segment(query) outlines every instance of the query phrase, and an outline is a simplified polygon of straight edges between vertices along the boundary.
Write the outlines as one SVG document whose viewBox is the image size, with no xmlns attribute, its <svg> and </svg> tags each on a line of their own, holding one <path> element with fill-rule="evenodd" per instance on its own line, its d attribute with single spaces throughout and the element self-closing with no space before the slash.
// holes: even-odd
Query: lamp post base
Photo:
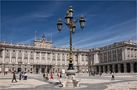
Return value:
<svg viewBox="0 0 137 90">
<path fill-rule="evenodd" d="M 63 87 L 74 88 L 75 87 L 79 87 L 79 81 L 75 79 L 75 75 L 76 71 L 74 70 L 67 70 L 66 74 L 67 76 L 66 80 L 64 80 L 62 84 L 63 84 Z"/>
</svg>

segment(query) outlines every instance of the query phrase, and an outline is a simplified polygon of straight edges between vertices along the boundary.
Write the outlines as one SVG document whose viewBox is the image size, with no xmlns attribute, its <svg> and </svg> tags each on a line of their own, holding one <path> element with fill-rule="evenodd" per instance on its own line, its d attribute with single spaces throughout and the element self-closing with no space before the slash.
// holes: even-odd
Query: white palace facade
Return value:
<svg viewBox="0 0 137 90">
<path fill-rule="evenodd" d="M 30 73 L 35 73 L 55 72 L 60 72 L 63 70 L 61 69 L 67 70 L 68 65 L 69 53 L 69 48 L 54 48 L 52 42 L 46 40 L 46 38 L 44 34 L 40 40 L 35 39 L 33 45 L 9 44 L 11 43 L 0 43 L 0 73 L 6 72 L 8 73 L 14 71 L 18 72 L 23 71 Z M 78 72 L 89 73 L 87 72 L 100 73 L 104 73 L 113 72 L 118 73 L 137 72 L 137 43 L 136 43 L 132 41 L 121 41 L 123 42 L 118 42 L 113 44 L 98 48 L 90 49 L 73 49 L 73 59 L 74 67 L 77 71 Z"/>
<path fill-rule="evenodd" d="M 60 72 L 63 70 L 61 69 L 67 70 L 68 64 L 69 52 L 69 48 L 57 48 L 53 47 L 53 46 L 52 42 L 46 41 L 46 39 L 44 35 L 43 34 L 42 39 L 38 40 L 34 40 L 34 44 L 32 46 L 26 45 L 12 44 L 4 43 L 0 43 L 0 72 L 10 72 L 14 71 L 18 72 L 23 71 L 30 73 L 35 73 L 56 72 Z M 74 68 L 80 72 L 88 72 L 88 66 L 87 68 L 88 62 L 88 54 L 89 50 L 77 49 L 73 49 L 73 58 Z"/>
</svg>

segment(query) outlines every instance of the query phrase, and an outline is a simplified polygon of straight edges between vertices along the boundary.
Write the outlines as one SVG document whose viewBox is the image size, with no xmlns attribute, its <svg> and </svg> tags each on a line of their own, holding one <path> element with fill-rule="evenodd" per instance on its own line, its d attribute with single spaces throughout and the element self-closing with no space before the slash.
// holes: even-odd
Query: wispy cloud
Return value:
<svg viewBox="0 0 137 90">
<path fill-rule="evenodd" d="M 75 44 L 72 44 L 76 47 L 80 45 L 82 47 L 89 47 L 89 48 L 93 46 L 97 47 L 101 45 L 106 44 L 102 42 L 110 43 L 110 41 L 113 42 L 124 40 L 128 39 L 132 39 L 133 38 L 135 40 L 136 35 L 135 20 L 129 20 L 129 21 L 121 23 L 121 24 L 114 25 L 110 27 L 106 28 L 106 29 L 96 33 L 99 33 L 97 34 L 93 34 L 93 36 L 90 36 L 85 39 L 79 40 L 79 38 L 76 39 L 75 41 L 78 41 L 73 43 Z"/>
<path fill-rule="evenodd" d="M 40 18 L 48 18 L 52 16 L 54 15 L 50 13 L 49 15 L 49 13 L 45 14 L 46 13 L 42 14 L 39 14 L 38 13 L 30 15 L 33 17 Z"/>
<path fill-rule="evenodd" d="M 134 39 L 134 41 L 137 35 L 136 34 L 135 19 L 131 19 L 133 20 L 129 20 L 115 25 L 113 25 L 109 27 L 103 28 L 105 29 L 100 30 L 94 34 L 91 34 L 88 30 L 85 36 L 85 38 L 81 37 L 77 37 L 81 35 L 81 33 L 78 34 L 80 35 L 76 35 L 78 36 L 74 38 L 73 42 L 73 46 L 77 48 L 78 47 L 82 48 L 86 48 L 97 47 L 102 46 L 106 44 L 110 44 L 110 43 L 119 41 L 123 40 Z M 59 46 L 63 47 L 62 46 L 68 47 L 69 43 L 69 41 L 68 37 L 62 39 L 58 41 L 57 41 L 56 45 Z"/>
<path fill-rule="evenodd" d="M 64 20 L 64 16 L 66 12 L 66 10 L 69 5 L 73 5 L 75 11 L 74 16 L 78 17 L 82 14 L 85 16 L 86 20 L 86 25 L 83 31 L 80 31 L 79 24 L 76 29 L 76 33 L 73 36 L 73 46 L 76 48 L 86 48 L 99 47 L 104 45 L 122 40 L 131 39 L 135 39 L 135 36 L 137 40 L 136 19 L 135 21 L 136 13 L 135 4 L 131 2 L 105 2 L 107 1 L 101 2 L 75 2 L 77 1 L 71 2 L 64 2 L 66 1 L 60 2 L 50 2 L 46 1 L 48 2 L 22 2 L 24 3 L 16 2 L 8 2 L 7 6 L 6 4 L 1 5 L 4 7 L 2 11 L 4 11 L 2 14 L 2 35 L 5 40 L 12 40 L 16 42 L 25 43 L 31 43 L 34 39 L 34 33 L 36 29 L 38 32 L 38 36 L 41 37 L 40 35 L 45 32 L 47 37 L 51 37 L 51 33 L 52 31 L 53 40 L 53 44 L 57 47 L 69 47 L 69 39 L 68 28 L 66 29 L 63 24 L 63 29 L 61 34 L 59 34 L 58 35 L 56 26 L 57 18 L 61 16 L 63 21 Z"/>
</svg>

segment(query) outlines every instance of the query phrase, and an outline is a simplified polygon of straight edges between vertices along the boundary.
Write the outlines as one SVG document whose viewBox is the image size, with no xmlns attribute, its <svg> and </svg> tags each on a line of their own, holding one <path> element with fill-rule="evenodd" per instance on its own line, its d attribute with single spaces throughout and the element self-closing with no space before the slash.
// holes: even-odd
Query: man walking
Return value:
<svg viewBox="0 0 137 90">
<path fill-rule="evenodd" d="M 111 80 L 115 80 L 115 77 L 113 71 L 112 74 Z"/>
<path fill-rule="evenodd" d="M 22 78 L 22 72 L 20 72 L 19 76 L 19 80 L 23 79 Z"/>
<path fill-rule="evenodd" d="M 13 73 L 12 84 L 15 79 L 15 82 L 17 82 L 16 77 L 16 75 L 14 71 Z"/>
</svg>

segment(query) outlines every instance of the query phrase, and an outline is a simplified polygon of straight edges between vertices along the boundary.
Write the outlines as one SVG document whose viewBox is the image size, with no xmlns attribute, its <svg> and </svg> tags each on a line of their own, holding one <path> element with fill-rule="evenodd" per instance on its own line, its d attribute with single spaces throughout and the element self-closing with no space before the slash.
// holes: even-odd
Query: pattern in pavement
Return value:
<svg viewBox="0 0 137 90">
<path fill-rule="evenodd" d="M 13 83 L 12 84 L 11 79 L 7 79 L 5 80 L 0 80 L 0 89 L 14 88 L 34 88 L 41 85 L 45 84 L 49 84 L 48 83 L 37 80 L 33 79 L 23 80 L 17 81 L 19 82 Z"/>
<path fill-rule="evenodd" d="M 87 86 L 83 88 L 73 88 L 69 89 L 67 88 L 60 88 L 53 84 L 48 84 L 49 82 L 44 80 L 42 76 L 43 75 L 28 75 L 29 77 L 29 79 L 36 80 L 36 81 L 26 83 L 22 83 L 17 85 L 16 83 L 11 84 L 12 86 L 9 87 L 11 88 L 6 88 L 9 90 L 105 90 L 103 89 L 108 90 L 117 90 L 119 89 L 109 88 L 112 86 L 115 84 L 115 85 L 117 84 L 119 85 L 121 83 L 131 82 L 131 80 L 133 83 L 132 84 L 136 82 L 133 82 L 133 80 L 136 81 L 137 81 L 137 77 L 136 79 L 137 74 L 135 75 L 131 75 L 129 78 L 129 75 L 124 75 L 126 77 L 123 77 L 123 75 L 118 75 L 115 77 L 117 77 L 116 79 L 118 80 L 111 80 L 111 75 L 107 74 L 109 75 L 105 75 L 99 76 L 98 75 L 92 76 L 88 76 L 80 75 L 77 77 L 80 81 L 80 85 Z M 8 80 L 9 80 L 10 83 L 11 83 L 11 78 L 10 80 L 8 78 L 10 78 L 11 77 L 10 74 L 7 78 L 7 76 L 5 76 L 6 79 L 0 79 L 0 84 L 1 86 L 1 82 L 4 83 L 2 82 L 6 83 L 7 82 L 4 80 Z M 37 85 L 37 86 L 34 85 L 36 87 L 30 86 L 34 84 L 38 84 Z M 1 87 L 0 85 L 0 88 L 2 88 L 7 89 L 3 87 L 5 86 L 3 86 Z M 137 89 L 132 88 L 131 90 L 137 90 Z M 22 86 L 25 84 L 27 86 Z M 5 81 L 1 81 L 2 80 L 3 80 Z M 40 82 L 35 82 L 38 81 Z M 33 84 L 29 84 L 32 83 L 33 83 Z M 39 84 L 42 83 L 44 84 Z M 24 81 L 23 79 L 22 81 Z M 136 85 L 137 85 L 137 84 L 134 84 Z M 4 89 L 0 89 L 2 90 Z M 121 88 L 120 90 L 122 90 Z M 118 77 L 119 76 L 121 77 Z"/>
<path fill-rule="evenodd" d="M 137 90 L 137 81 L 127 81 L 129 82 L 125 82 L 112 84 L 107 85 L 107 88 L 104 90 Z"/>
</svg>

